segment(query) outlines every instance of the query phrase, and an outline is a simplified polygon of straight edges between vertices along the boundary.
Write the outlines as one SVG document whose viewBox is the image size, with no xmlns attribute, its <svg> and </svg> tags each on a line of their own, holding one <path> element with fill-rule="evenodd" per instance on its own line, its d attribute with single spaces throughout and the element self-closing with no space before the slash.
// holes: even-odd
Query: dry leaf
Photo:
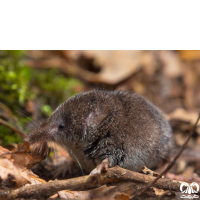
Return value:
<svg viewBox="0 0 200 200">
<path fill-rule="evenodd" d="M 157 196 L 161 196 L 166 192 L 164 190 L 155 188 L 154 186 L 153 189 L 155 191 L 155 195 Z"/>
<path fill-rule="evenodd" d="M 102 82 L 110 84 L 116 84 L 127 78 L 138 70 L 140 66 L 142 51 L 97 51 L 85 50 L 87 51 L 82 51 L 82 54 L 88 58 L 93 58 L 94 60 L 94 65 L 101 66 L 101 70 L 99 75 Z"/>
<path fill-rule="evenodd" d="M 155 195 L 161 197 L 161 198 L 165 196 L 171 197 L 176 195 L 175 194 L 175 193 L 171 191 L 167 190 L 168 191 L 164 191 L 164 190 L 153 187 L 154 192 L 155 190 Z"/>
<path fill-rule="evenodd" d="M 27 168 L 31 168 L 33 166 L 37 163 L 44 159 L 48 154 L 48 147 L 46 143 L 43 144 L 43 146 L 36 146 L 34 150 L 31 151 L 30 146 L 28 142 L 24 142 L 26 143 L 19 144 L 17 148 L 11 152 L 11 157 L 14 161 L 14 164 L 22 167 L 22 166 Z"/>
<path fill-rule="evenodd" d="M 178 54 L 172 51 L 159 51 L 160 58 L 163 63 L 164 67 L 163 68 L 163 72 L 166 77 L 171 78 L 175 78 L 180 77 L 183 73 L 182 68 L 182 64 L 180 58 L 176 55 Z"/>
<path fill-rule="evenodd" d="M 1 146 L 0 147 L 0 153 L 1 157 L 6 157 L 4 158 L 10 159 L 11 157 L 10 151 L 9 150 L 4 148 Z"/>
<path fill-rule="evenodd" d="M 166 116 L 168 120 L 171 120 L 176 119 L 191 123 L 192 124 L 194 124 L 195 123 L 198 116 L 198 112 L 189 112 L 185 110 L 182 108 L 178 108 L 173 112 L 171 113 L 167 116 Z"/>
<path fill-rule="evenodd" d="M 29 177 L 29 173 L 31 173 L 27 169 L 15 166 L 12 161 L 11 161 L 7 159 L 0 159 L 0 178 L 2 181 L 0 183 L 1 188 L 7 180 L 11 176 L 13 177 L 13 181 L 15 182 L 14 186 L 17 187 L 23 186 L 24 185 L 28 183 L 31 183 L 31 181 Z"/>
<path fill-rule="evenodd" d="M 12 181 L 12 187 L 19 187 L 29 183 L 30 184 L 35 184 L 43 181 L 40 180 L 42 179 L 38 179 L 30 170 L 26 169 L 34 165 L 42 159 L 41 155 L 35 154 L 37 153 L 30 152 L 30 148 L 28 143 L 18 144 L 18 148 L 11 152 L 8 150 L 0 146 L 0 154 L 2 158 L 0 160 L 0 186 L 3 187 L 7 187 L 9 186 L 9 182 L 11 183 Z"/>
<path fill-rule="evenodd" d="M 31 182 L 31 184 L 39 184 L 46 183 L 46 181 L 40 178 L 38 178 L 35 174 L 31 174 L 29 175 Z"/>
<path fill-rule="evenodd" d="M 178 51 L 182 60 L 187 61 L 200 60 L 200 51 L 198 50 L 181 50 L 179 51 Z"/>
</svg>

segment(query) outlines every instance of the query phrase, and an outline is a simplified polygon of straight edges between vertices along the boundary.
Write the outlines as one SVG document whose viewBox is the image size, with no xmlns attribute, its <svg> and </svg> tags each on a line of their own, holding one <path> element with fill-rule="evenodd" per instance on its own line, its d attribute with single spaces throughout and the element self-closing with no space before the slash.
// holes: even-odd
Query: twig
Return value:
<svg viewBox="0 0 200 200">
<path fill-rule="evenodd" d="M 155 172 L 154 171 L 150 169 L 145 166 L 142 168 L 142 171 L 143 173 L 148 175 L 149 174 L 152 176 L 156 177 L 159 176 L 159 173 Z M 163 178 L 163 177 L 162 176 L 162 178 Z"/>
<path fill-rule="evenodd" d="M 36 197 L 40 198 L 41 197 L 45 197 L 50 196 L 54 194 L 58 191 L 65 190 L 84 190 L 89 189 L 100 186 L 105 184 L 112 183 L 128 181 L 130 181 L 138 183 L 138 182 L 147 184 L 152 182 L 156 178 L 152 176 L 139 173 L 124 169 L 117 166 L 116 167 L 110 168 L 105 173 L 100 176 L 98 180 L 98 184 L 93 182 L 88 182 L 92 179 L 89 179 L 90 175 L 70 179 L 64 180 L 58 180 L 42 184 L 31 185 L 29 186 L 24 186 L 15 190 L 5 191 L 0 192 L 0 199 L 4 200 L 7 199 Z M 155 187 L 162 189 L 176 191 L 180 191 L 180 186 L 182 182 L 178 181 L 171 180 L 166 178 L 161 178 L 163 179 L 159 179 L 155 184 Z"/>
<path fill-rule="evenodd" d="M 18 133 L 20 136 L 25 137 L 25 134 L 20 130 L 14 127 L 2 119 L 0 119 L 0 124 L 2 124 L 7 127 Z"/>
<path fill-rule="evenodd" d="M 12 112 L 6 105 L 1 102 L 0 103 L 0 107 L 7 113 L 11 116 L 13 116 Z"/>
<path fill-rule="evenodd" d="M 16 117 L 12 112 L 6 105 L 1 102 L 0 103 L 0 108 L 2 108 L 5 112 L 6 115 L 3 116 L 7 116 L 5 117 L 9 119 L 12 120 L 15 125 L 17 124 L 17 118 Z M 0 114 L 3 115 L 3 113 Z"/>
<path fill-rule="evenodd" d="M 26 63 L 29 65 L 27 66 L 34 67 L 50 68 L 54 68 L 56 67 L 62 70 L 67 74 L 78 77 L 79 78 L 86 81 L 97 83 L 101 83 L 102 81 L 102 77 L 98 74 L 85 70 L 79 67 L 77 64 L 73 63 L 67 63 L 66 60 L 65 60 L 61 58 L 51 58 L 51 59 L 40 61 L 36 60 L 36 61 L 27 60 Z"/>
<path fill-rule="evenodd" d="M 134 196 L 134 197 L 139 196 L 145 193 L 149 188 L 150 187 L 158 181 L 162 176 L 168 172 L 175 163 L 176 161 L 179 157 L 185 148 L 192 135 L 193 135 L 195 131 L 200 118 L 200 112 L 198 116 L 198 117 L 194 125 L 193 126 L 192 131 L 191 129 L 190 133 L 188 137 L 182 146 L 180 150 L 176 156 L 172 160 L 166 168 L 156 179 L 151 182 L 145 187 L 138 191 Z"/>
</svg>

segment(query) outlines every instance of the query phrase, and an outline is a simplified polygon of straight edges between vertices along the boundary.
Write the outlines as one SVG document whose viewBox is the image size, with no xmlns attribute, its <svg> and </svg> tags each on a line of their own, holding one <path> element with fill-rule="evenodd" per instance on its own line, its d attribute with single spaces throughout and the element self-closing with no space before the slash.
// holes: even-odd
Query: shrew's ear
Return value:
<svg viewBox="0 0 200 200">
<path fill-rule="evenodd" d="M 95 108 L 91 111 L 86 119 L 85 125 L 86 123 L 86 129 L 93 130 L 99 127 L 104 120 L 107 116 L 106 112 L 103 107 L 104 106 L 96 106 L 96 108 Z"/>
</svg>

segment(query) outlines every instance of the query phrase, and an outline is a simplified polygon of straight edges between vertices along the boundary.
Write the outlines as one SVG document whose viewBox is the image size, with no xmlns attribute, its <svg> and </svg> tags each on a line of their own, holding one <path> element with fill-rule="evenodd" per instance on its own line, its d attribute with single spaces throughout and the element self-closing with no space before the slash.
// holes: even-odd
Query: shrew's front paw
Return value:
<svg viewBox="0 0 200 200">
<path fill-rule="evenodd" d="M 97 165 L 97 167 L 91 171 L 89 179 L 91 180 L 89 181 L 97 181 L 98 183 L 98 180 L 101 174 L 107 171 L 107 170 L 110 166 L 110 164 L 108 158 L 107 158 L 103 160 L 101 164 Z"/>
</svg>

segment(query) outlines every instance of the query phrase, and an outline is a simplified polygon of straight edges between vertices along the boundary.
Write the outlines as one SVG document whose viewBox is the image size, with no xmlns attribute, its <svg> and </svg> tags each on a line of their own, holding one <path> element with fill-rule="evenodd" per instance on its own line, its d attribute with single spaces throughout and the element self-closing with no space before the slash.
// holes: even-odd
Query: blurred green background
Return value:
<svg viewBox="0 0 200 200">
<path fill-rule="evenodd" d="M 77 87 L 81 86 L 82 82 L 75 78 L 66 76 L 57 69 L 37 69 L 28 67 L 25 61 L 26 51 L 0 51 L 0 102 L 12 111 L 14 119 L 16 119 L 15 125 L 22 130 L 26 130 L 26 124 L 34 120 L 39 121 L 38 117 L 33 115 L 39 115 L 34 112 L 38 112 L 41 118 L 49 116 L 53 110 L 61 103 L 73 95 L 77 93 L 76 88 Z M 22 141 L 21 137 L 5 126 L 0 125 L 0 145 L 4 146 L 10 143 L 14 143 Z M 2 106 L 0 106 L 0 116 L 11 122 L 13 121 L 8 118 L 6 118 L 3 111 Z M 39 104 L 39 107 L 37 111 L 35 109 Z"/>
</svg>

